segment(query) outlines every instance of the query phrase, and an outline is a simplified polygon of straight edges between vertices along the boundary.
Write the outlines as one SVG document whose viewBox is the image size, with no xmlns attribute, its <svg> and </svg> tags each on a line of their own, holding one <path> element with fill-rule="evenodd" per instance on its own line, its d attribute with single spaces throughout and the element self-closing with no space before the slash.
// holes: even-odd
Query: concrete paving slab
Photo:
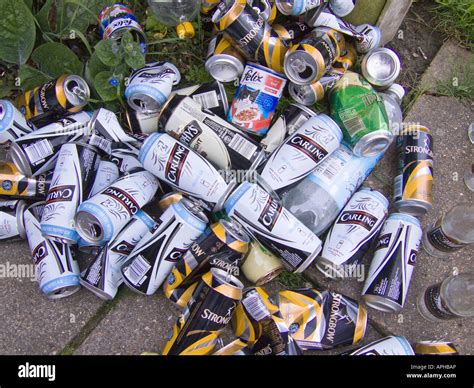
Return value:
<svg viewBox="0 0 474 388">
<path fill-rule="evenodd" d="M 12 242 L 1 245 L 0 264 L 5 267 L 2 273 L 6 275 L 0 279 L 0 354 L 57 354 L 80 332 L 82 328 L 103 303 L 84 289 L 69 297 L 61 300 L 52 301 L 41 295 L 34 277 L 34 270 L 29 249 L 25 242 Z"/>
<path fill-rule="evenodd" d="M 418 122 L 431 128 L 434 138 L 435 166 L 434 196 L 435 206 L 422 220 L 424 228 L 434 223 L 441 214 L 460 202 L 472 202 L 474 194 L 467 189 L 462 180 L 463 173 L 474 160 L 473 148 L 467 137 L 467 127 L 474 118 L 474 110 L 470 106 L 461 104 L 454 98 L 426 96 L 419 99 L 406 119 L 407 122 Z M 433 258 L 422 251 L 417 256 L 415 270 L 410 287 L 405 307 L 400 314 L 386 314 L 369 308 L 369 317 L 381 331 L 390 334 L 404 335 L 412 342 L 435 339 L 455 341 L 461 354 L 474 354 L 474 319 L 469 319 L 432 323 L 425 320 L 418 312 L 416 306 L 416 297 L 426 287 L 442 280 L 455 271 L 461 272 L 472 271 L 474 249 L 471 247 L 455 253 L 444 259 Z M 349 296 L 359 299 L 364 284 L 356 279 L 331 280 L 312 267 L 304 275 L 320 286 L 334 289 Z M 380 177 L 385 181 L 392 182 L 396 167 L 396 153 L 392 147 L 367 182 L 369 186 L 380 190 L 391 197 L 392 189 L 381 182 Z M 366 273 L 372 257 L 369 253 L 364 261 Z"/>
<path fill-rule="evenodd" d="M 430 91 L 435 91 L 439 82 L 456 82 L 456 80 L 452 77 L 457 77 L 457 82 L 461 83 L 459 78 L 463 76 L 462 72 L 460 70 L 467 66 L 474 70 L 474 53 L 464 49 L 451 40 L 449 40 L 442 46 L 426 71 L 423 75 L 420 84 L 421 88 Z"/>
</svg>

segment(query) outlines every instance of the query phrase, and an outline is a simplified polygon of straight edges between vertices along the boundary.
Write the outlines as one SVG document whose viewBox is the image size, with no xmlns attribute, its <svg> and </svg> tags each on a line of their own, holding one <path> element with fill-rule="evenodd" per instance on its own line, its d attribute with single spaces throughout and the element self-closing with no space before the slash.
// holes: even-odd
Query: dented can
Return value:
<svg viewBox="0 0 474 388">
<path fill-rule="evenodd" d="M 247 252 L 250 242 L 250 238 L 240 225 L 234 221 L 221 219 L 219 222 L 212 224 L 207 232 L 194 242 L 184 255 L 182 260 L 176 263 L 171 272 L 164 286 L 165 296 L 183 308 L 187 301 L 183 295 L 186 291 L 189 295 L 188 286 L 198 281 L 201 276 L 213 267 L 220 268 L 230 274 L 237 277 L 241 274 L 239 268 L 243 255 Z"/>
<path fill-rule="evenodd" d="M 37 175 L 36 177 L 27 177 L 18 170 L 14 163 L 8 162 L 0 162 L 0 195 L 11 198 L 36 199 L 46 199 L 51 182 L 52 172 Z"/>
<path fill-rule="evenodd" d="M 0 146 L 6 146 L 11 142 L 27 134 L 31 133 L 35 128 L 27 122 L 24 116 L 10 101 L 4 100 L 0 100 Z"/>
<path fill-rule="evenodd" d="M 275 0 L 276 5 L 279 11 L 284 15 L 298 16 L 303 14 L 313 9 L 318 7 L 327 2 L 327 0 Z"/>
<path fill-rule="evenodd" d="M 37 273 L 36 277 L 39 284 L 40 291 L 50 299 L 58 299 L 66 297 L 75 293 L 80 289 L 79 266 L 73 255 L 70 246 L 44 237 L 41 232 L 40 220 L 41 220 L 44 207 L 44 203 L 38 202 L 25 210 L 24 215 L 25 230 L 32 257 Z"/>
<path fill-rule="evenodd" d="M 212 353 L 222 330 L 228 325 L 238 304 L 242 298 L 243 284 L 233 276 L 220 269 L 214 268 L 207 273 L 203 275 L 184 311 L 172 329 L 164 348 L 162 355 L 206 355 Z"/>
<path fill-rule="evenodd" d="M 0 242 L 15 241 L 26 238 L 26 234 L 24 226 L 24 212 L 26 204 L 23 200 L 15 200 L 11 201 L 0 200 Z"/>
<path fill-rule="evenodd" d="M 411 215 L 400 213 L 392 213 L 385 222 L 381 230 L 376 244 L 375 251 L 363 289 L 362 296 L 366 305 L 375 309 L 387 312 L 397 312 L 401 310 L 405 302 L 415 264 L 415 259 L 419 250 L 422 234 L 421 224 L 419 220 Z"/>
<path fill-rule="evenodd" d="M 174 265 L 182 259 L 183 255 L 192 244 L 206 229 L 208 222 L 207 218 L 200 208 L 191 200 L 183 199 L 167 208 L 157 221 L 155 227 L 143 237 L 130 254 L 128 260 L 123 266 L 121 271 L 125 283 L 130 289 L 144 295 L 153 295 L 168 276 Z"/>
<path fill-rule="evenodd" d="M 405 337 L 399 336 L 389 336 L 378 340 L 370 343 L 370 344 L 343 354 L 344 355 L 366 355 L 371 356 L 398 355 L 413 355 L 415 354 L 410 344 Z"/>
</svg>

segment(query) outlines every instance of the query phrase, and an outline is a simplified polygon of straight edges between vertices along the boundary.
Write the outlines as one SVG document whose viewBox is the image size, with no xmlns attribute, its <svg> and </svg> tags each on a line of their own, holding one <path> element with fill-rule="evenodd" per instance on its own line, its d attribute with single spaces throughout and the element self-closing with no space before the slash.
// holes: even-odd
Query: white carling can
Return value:
<svg viewBox="0 0 474 388">
<path fill-rule="evenodd" d="M 216 204 L 226 193 L 228 189 L 228 185 L 220 174 L 213 165 L 197 153 L 169 135 L 164 133 L 156 133 L 148 137 L 140 151 L 139 155 L 139 159 L 144 168 L 179 191 L 202 200 L 211 204 Z"/>
<path fill-rule="evenodd" d="M 126 261 L 131 252 L 147 232 L 151 231 L 155 225 L 154 219 L 140 209 L 123 229 L 119 233 L 115 238 L 104 247 L 81 274 L 81 284 L 102 299 L 107 300 L 113 299 L 117 293 L 119 287 L 123 282 L 121 270 L 122 266 Z"/>
<path fill-rule="evenodd" d="M 323 249 L 321 256 L 316 259 L 316 267 L 327 276 L 332 278 L 350 276 L 353 267 L 359 264 L 368 250 L 371 242 L 375 237 L 380 229 L 388 213 L 388 207 L 389 203 L 386 197 L 379 192 L 366 187 L 365 187 L 356 192 L 342 210 L 326 237 Z"/>
<path fill-rule="evenodd" d="M 0 100 L 0 146 L 3 146 L 33 131 L 34 128 L 27 122 L 24 116 L 10 101 L 4 100 Z"/>
<path fill-rule="evenodd" d="M 174 266 L 188 249 L 201 235 L 205 230 L 208 224 L 208 219 L 199 207 L 192 201 L 185 198 L 167 208 L 157 221 L 155 227 L 143 237 L 139 243 L 131 253 L 127 261 L 122 268 L 122 274 L 125 284 L 134 291 L 147 295 L 153 295 L 168 276 Z"/>
<path fill-rule="evenodd" d="M 23 200 L 16 200 L 10 201 L 4 200 L 0 200 L 0 242 L 13 241 L 25 238 L 23 215 L 26 204 Z"/>
<path fill-rule="evenodd" d="M 78 207 L 75 219 L 76 230 L 81 237 L 88 242 L 100 245 L 113 239 L 114 237 L 142 207 L 152 200 L 156 193 L 159 187 L 159 182 L 157 178 L 147 171 L 140 170 L 127 175 L 119 179 L 99 193 L 83 203 Z"/>
<path fill-rule="evenodd" d="M 226 213 L 241 224 L 251 235 L 280 259 L 288 270 L 297 273 L 304 271 L 313 261 L 321 250 L 321 240 L 310 230 L 305 226 L 266 191 L 257 184 L 244 181 L 229 197 L 224 206 Z"/>
<path fill-rule="evenodd" d="M 410 215 L 402 213 L 392 213 L 385 222 L 378 238 L 373 259 L 362 292 L 362 296 L 367 306 L 386 312 L 397 312 L 401 310 L 405 302 L 415 264 L 415 259 L 420 246 L 422 235 L 421 223 L 418 219 Z"/>
<path fill-rule="evenodd" d="M 312 172 L 317 166 L 322 161 L 339 147 L 342 140 L 342 132 L 338 125 L 328 116 L 324 114 L 321 114 L 310 118 L 271 154 L 265 165 L 261 174 L 262 178 L 273 190 L 277 191 L 297 183 Z"/>
<path fill-rule="evenodd" d="M 40 291 L 51 299 L 59 299 L 71 295 L 80 289 L 79 270 L 78 264 L 71 252 L 69 245 L 54 241 L 44 237 L 41 232 L 40 220 L 44 207 L 44 202 L 38 202 L 25 210 L 24 215 L 25 230 L 32 257 L 36 270 L 36 278 L 39 284 Z"/>
<path fill-rule="evenodd" d="M 95 179 L 92 188 L 90 192 L 89 197 L 91 197 L 98 193 L 114 182 L 119 178 L 119 171 L 118 166 L 114 163 L 110 161 L 105 160 L 101 160 L 99 164 Z"/>
<path fill-rule="evenodd" d="M 405 337 L 399 336 L 389 336 L 373 342 L 365 346 L 349 352 L 342 354 L 345 355 L 373 355 L 377 356 L 390 355 L 413 355 L 415 354 L 412 347 Z"/>
<path fill-rule="evenodd" d="M 96 148 L 86 144 L 78 143 L 79 144 L 68 143 L 61 147 L 52 178 L 41 220 L 41 230 L 44 236 L 63 243 L 70 244 L 76 244 L 79 237 L 75 229 L 74 218 L 77 209 L 80 204 L 89 197 L 90 190 L 91 190 L 100 161 L 100 158 Z"/>
</svg>

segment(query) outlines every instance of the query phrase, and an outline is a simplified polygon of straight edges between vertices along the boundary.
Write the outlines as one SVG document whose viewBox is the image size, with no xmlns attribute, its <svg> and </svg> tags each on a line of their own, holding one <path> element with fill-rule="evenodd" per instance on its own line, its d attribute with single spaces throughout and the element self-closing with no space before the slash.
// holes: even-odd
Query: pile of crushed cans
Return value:
<svg viewBox="0 0 474 388">
<path fill-rule="evenodd" d="M 27 238 L 41 292 L 50 299 L 64 298 L 84 287 L 106 301 L 114 298 L 121 284 L 143 295 L 154 295 L 161 287 L 166 297 L 183 309 L 161 354 L 299 354 L 306 349 L 325 349 L 354 344 L 363 339 L 367 325 L 367 309 L 355 300 L 331 291 L 311 289 L 283 290 L 273 300 L 261 286 L 278 276 L 283 269 L 298 274 L 313 265 L 330 277 L 342 276 L 359 264 L 371 245 L 377 246 L 362 294 L 366 306 L 388 312 L 399 312 L 403 307 L 421 238 L 420 216 L 432 207 L 432 140 L 429 129 L 418 125 L 402 127 L 400 106 L 404 88 L 394 83 L 400 71 L 400 60 L 393 50 L 379 47 L 381 36 L 379 28 L 369 25 L 354 26 L 340 19 L 353 9 L 353 1 L 203 0 L 203 26 L 214 31 L 205 67 L 216 82 L 179 89 L 180 69 L 168 62 L 151 63 L 131 74 L 124 94 L 128 103 L 127 122 L 122 124 L 115 113 L 103 108 L 90 112 L 81 110 L 88 104 L 90 92 L 87 82 L 77 75 L 64 75 L 10 101 L 0 100 L 0 141 L 8 151 L 8 159 L 0 163 L 1 195 L 0 239 Z M 394 210 L 389 214 L 389 201 L 383 194 L 361 185 L 395 138 L 400 151 L 399 173 L 395 180 Z M 355 354 L 398 354 L 457 353 L 452 344 L 426 342 L 411 346 L 405 338 L 392 336 L 350 353 Z M 130 9 L 120 4 L 102 10 L 100 20 L 105 39 L 119 39 L 123 29 L 142 31 Z M 230 106 L 222 83 L 236 81 L 240 84 Z M 235 340 L 217 347 L 221 331 L 231 324 Z M 274 113 L 284 92 L 294 100 L 279 116 Z M 77 251 L 93 255 L 86 268 L 79 268 L 75 257 Z M 316 113 L 311 107 L 326 97 L 331 114 Z M 361 74 L 350 71 L 361 55 Z M 118 23 L 133 18 L 134 23 Z"/>
</svg>

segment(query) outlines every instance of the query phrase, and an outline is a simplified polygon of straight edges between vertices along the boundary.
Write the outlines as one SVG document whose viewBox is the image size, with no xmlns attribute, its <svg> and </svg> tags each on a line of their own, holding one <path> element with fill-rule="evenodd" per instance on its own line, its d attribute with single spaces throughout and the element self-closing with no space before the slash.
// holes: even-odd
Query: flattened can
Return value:
<svg viewBox="0 0 474 388">
<path fill-rule="evenodd" d="M 287 269 L 298 274 L 303 271 L 310 265 L 321 250 L 321 243 L 320 239 L 287 210 L 274 198 L 257 184 L 248 182 L 244 182 L 229 196 L 224 207 L 227 214 L 241 224 L 251 236 L 255 238 L 273 253 L 280 258 Z"/>
<path fill-rule="evenodd" d="M 162 354 L 167 355 L 206 355 L 212 353 L 217 343 L 220 333 L 224 327 L 228 325 L 238 304 L 242 298 L 243 284 L 236 278 L 217 268 L 213 268 L 210 272 L 203 275 L 184 311 L 170 332 Z"/>
<path fill-rule="evenodd" d="M 169 135 L 164 133 L 157 133 L 149 136 L 139 153 L 139 159 L 143 167 L 168 184 L 179 191 L 212 204 L 216 204 L 224 195 L 228 189 L 228 185 L 216 169 L 205 159 L 197 153 Z"/>
<path fill-rule="evenodd" d="M 139 170 L 122 177 L 115 181 L 114 183 L 86 201 L 81 203 L 77 210 L 75 218 L 75 223 L 77 232 L 81 238 L 90 243 L 101 245 L 113 239 L 114 237 L 142 207 L 151 201 L 155 195 L 159 187 L 159 181 L 150 173 L 143 170 Z"/>
<path fill-rule="evenodd" d="M 280 290 L 278 304 L 283 318 L 289 330 L 291 336 L 302 349 L 318 349 L 323 350 L 341 346 L 355 344 L 364 337 L 367 326 L 367 312 L 365 308 L 354 300 L 341 294 L 330 291 L 319 291 L 315 289 Z"/>
<path fill-rule="evenodd" d="M 26 206 L 25 202 L 21 200 L 5 201 L 0 199 L 0 242 L 14 241 L 26 238 L 26 235 L 24 227 L 24 218 L 23 214 Z"/>
<path fill-rule="evenodd" d="M 364 187 L 353 195 L 337 218 L 335 222 L 327 235 L 321 256 L 316 259 L 316 267 L 327 276 L 332 278 L 350 276 L 353 268 L 360 263 L 367 252 L 373 239 L 376 237 L 388 213 L 388 207 L 389 203 L 386 197 L 379 192 L 366 187 Z"/>
<path fill-rule="evenodd" d="M 284 70 L 285 74 L 290 81 L 299 85 L 309 85 L 321 79 L 328 69 L 334 64 L 336 60 L 342 53 L 345 43 L 344 37 L 339 31 L 326 27 L 317 27 L 298 44 L 291 47 L 285 55 L 284 64 Z"/>
<path fill-rule="evenodd" d="M 0 195 L 12 198 L 35 199 L 46 199 L 51 182 L 52 174 L 51 172 L 43 174 L 40 174 L 33 178 L 31 177 L 27 177 L 18 170 L 14 163 L 8 162 L 0 162 Z"/>
<path fill-rule="evenodd" d="M 372 356 L 397 355 L 395 356 L 404 355 L 413 355 L 415 354 L 410 344 L 405 337 L 399 336 L 389 336 L 373 342 L 363 347 L 353 350 L 349 352 L 343 353 L 343 355 L 365 355 Z"/>
<path fill-rule="evenodd" d="M 88 103 L 90 95 L 90 90 L 86 81 L 82 78 L 76 75 L 63 75 L 55 80 L 50 81 L 32 90 L 27 91 L 15 99 L 14 104 L 25 117 L 27 120 L 31 120 L 35 123 L 48 122 L 50 116 L 57 114 L 61 115 L 79 112 Z"/>
<path fill-rule="evenodd" d="M 76 244 L 79 237 L 75 229 L 74 218 L 78 206 L 89 196 L 100 161 L 99 155 L 94 147 L 81 143 L 76 144 L 68 143 L 61 147 L 42 214 L 41 225 L 41 230 L 44 236 L 62 243 L 69 244 Z"/>
<path fill-rule="evenodd" d="M 157 221 L 156 226 L 144 236 L 132 252 L 122 268 L 122 274 L 125 284 L 132 290 L 145 295 L 153 295 L 169 275 L 174 265 L 182 259 L 183 255 L 188 249 L 201 235 L 207 227 L 208 219 L 195 203 L 187 199 L 183 199 L 179 202 L 174 204 L 167 208 Z"/>
<path fill-rule="evenodd" d="M 243 256 L 247 251 L 250 243 L 250 238 L 240 225 L 234 221 L 221 219 L 219 222 L 212 224 L 208 230 L 197 240 L 190 247 L 185 253 L 182 260 L 176 263 L 163 287 L 165 296 L 183 308 L 187 301 L 182 297 L 189 285 L 199 280 L 202 275 L 207 272 L 213 267 L 220 268 L 230 274 L 237 277 L 240 275 L 239 267 Z"/>
<path fill-rule="evenodd" d="M 434 160 L 433 162 L 433 139 L 431 135 L 431 131 L 426 127 L 421 125 L 410 125 L 402 130 L 400 134 L 397 138 L 397 144 L 399 160 L 399 170 L 397 175 L 394 180 L 394 204 L 398 211 L 416 216 L 422 216 L 433 207 L 433 197 L 432 193 Z"/>
<path fill-rule="evenodd" d="M 33 262 L 36 268 L 37 275 L 40 291 L 50 299 L 57 299 L 69 296 L 78 291 L 80 287 L 79 267 L 77 262 L 74 257 L 69 245 L 54 241 L 44 237 L 41 232 L 40 220 L 42 217 L 42 213 L 45 203 L 39 202 L 26 209 L 24 213 L 25 230 L 32 257 Z"/>
<path fill-rule="evenodd" d="M 99 297 L 104 300 L 114 299 L 119 287 L 123 282 L 121 268 L 134 248 L 140 241 L 155 225 L 154 219 L 140 209 L 128 223 L 111 242 L 105 245 L 95 258 L 81 274 L 81 284 Z"/>
<path fill-rule="evenodd" d="M 58 156 L 59 150 L 63 144 L 68 143 L 76 142 L 88 133 L 88 125 L 91 119 L 91 114 L 88 112 L 80 112 L 58 120 L 18 139 L 11 143 L 9 153 L 13 161 L 21 173 L 27 176 L 35 176 L 43 173 L 53 168 Z"/>
<path fill-rule="evenodd" d="M 233 47 L 233 42 L 222 32 L 214 36 L 209 45 L 207 59 L 205 65 L 206 71 L 216 80 L 224 83 L 233 81 L 239 78 L 243 72 L 246 60 L 245 59 L 238 50 Z"/>
<path fill-rule="evenodd" d="M 260 145 L 235 126 L 222 118 L 206 110 L 196 101 L 190 97 L 174 96 L 167 104 L 162 111 L 160 118 L 164 131 L 203 156 L 217 168 L 221 170 L 254 170 L 264 158 L 264 153 Z"/>
<path fill-rule="evenodd" d="M 24 116 L 10 101 L 4 100 L 0 100 L 0 146 L 4 146 L 24 135 L 31 133 L 33 130 L 32 125 L 27 122 Z"/>
<path fill-rule="evenodd" d="M 416 218 L 407 214 L 399 213 L 392 213 L 385 222 L 378 238 L 373 259 L 363 288 L 362 295 L 364 301 L 367 306 L 386 312 L 397 312 L 401 310 L 405 302 L 415 263 L 415 259 L 420 246 L 422 231 L 420 221 Z"/>
<path fill-rule="evenodd" d="M 273 123 L 265 137 L 262 139 L 261 144 L 267 154 L 271 154 L 276 148 L 282 144 L 287 136 L 291 135 L 303 125 L 310 118 L 317 115 L 316 113 L 308 107 L 294 103 L 291 103 L 285 110 Z"/>
<path fill-rule="evenodd" d="M 342 140 L 342 132 L 336 123 L 329 116 L 321 114 L 310 118 L 282 144 L 272 153 L 265 164 L 261 174 L 264 181 L 275 191 L 281 190 L 295 184 L 311 173 L 324 159 L 338 148 Z"/>
<path fill-rule="evenodd" d="M 227 120 L 254 135 L 261 136 L 265 135 L 269 128 L 286 83 L 286 78 L 270 69 L 263 67 L 253 63 L 246 64 L 246 66 L 234 99 L 229 110 Z"/>
<path fill-rule="evenodd" d="M 414 344 L 413 348 L 416 355 L 458 355 L 458 352 L 453 342 L 435 341 L 421 341 Z"/>
</svg>

